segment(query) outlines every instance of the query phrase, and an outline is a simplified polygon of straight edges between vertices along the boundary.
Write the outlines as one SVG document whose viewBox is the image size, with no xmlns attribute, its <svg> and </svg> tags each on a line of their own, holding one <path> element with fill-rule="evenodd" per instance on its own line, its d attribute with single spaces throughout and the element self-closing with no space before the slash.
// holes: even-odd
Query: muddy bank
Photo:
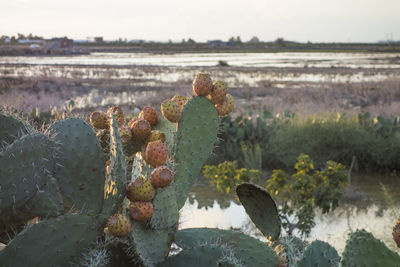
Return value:
<svg viewBox="0 0 400 267">
<path fill-rule="evenodd" d="M 0 67 L 0 105 L 6 105 L 27 111 L 37 107 L 42 111 L 55 107 L 62 110 L 71 99 L 75 104 L 74 111 L 85 113 L 95 109 L 105 109 L 109 105 L 120 105 L 126 110 L 132 110 L 136 107 L 140 108 L 148 104 L 156 106 L 165 98 L 178 94 L 189 95 L 194 72 L 203 71 L 210 72 L 214 79 L 226 80 L 236 100 L 236 113 L 247 113 L 248 108 L 258 111 L 266 109 L 276 113 L 290 110 L 300 114 L 310 114 L 327 111 L 353 113 L 366 112 L 393 117 L 400 113 L 400 69 L 370 69 L 330 68 L 267 68 L 245 67 L 172 67 L 150 66 L 73 66 L 59 65 L 55 66 L 4 65 Z"/>
</svg>

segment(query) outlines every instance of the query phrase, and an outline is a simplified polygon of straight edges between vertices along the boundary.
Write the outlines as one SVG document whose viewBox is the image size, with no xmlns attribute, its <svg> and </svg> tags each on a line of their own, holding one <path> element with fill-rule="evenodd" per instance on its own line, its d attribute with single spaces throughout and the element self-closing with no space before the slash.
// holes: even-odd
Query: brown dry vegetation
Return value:
<svg viewBox="0 0 400 267">
<path fill-rule="evenodd" d="M 288 110 L 305 115 L 323 112 L 344 112 L 351 114 L 367 111 L 374 115 L 395 116 L 400 114 L 400 69 L 360 69 L 338 68 L 257 68 L 229 67 L 225 68 L 211 67 L 165 67 L 143 66 L 132 67 L 102 66 L 28 66 L 27 65 L 3 67 L 0 71 L 0 105 L 6 105 L 28 112 L 37 107 L 43 112 L 55 107 L 62 109 L 70 99 L 75 101 L 75 111 L 86 113 L 95 109 L 106 109 L 107 105 L 121 105 L 126 111 L 149 104 L 157 107 L 162 99 L 178 94 L 189 96 L 191 92 L 191 83 L 194 73 L 201 71 L 210 72 L 214 79 L 221 79 L 227 81 L 231 93 L 235 96 L 236 102 L 235 113 L 246 114 L 249 108 L 256 111 L 269 110 L 276 113 Z M 362 73 L 363 79 L 356 79 Z"/>
</svg>

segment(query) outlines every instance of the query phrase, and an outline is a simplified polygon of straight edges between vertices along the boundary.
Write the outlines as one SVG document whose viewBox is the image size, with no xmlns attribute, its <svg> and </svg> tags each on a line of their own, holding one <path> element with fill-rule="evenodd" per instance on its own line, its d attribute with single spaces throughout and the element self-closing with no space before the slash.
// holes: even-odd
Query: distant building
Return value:
<svg viewBox="0 0 400 267">
<path fill-rule="evenodd" d="M 43 42 L 43 40 L 39 40 L 23 39 L 18 39 L 18 44 L 42 44 Z"/>
<path fill-rule="evenodd" d="M 4 43 L 6 44 L 10 44 L 11 43 L 11 39 L 7 37 L 6 39 L 5 37 Z"/>
<path fill-rule="evenodd" d="M 104 41 L 103 37 L 94 37 L 94 42 L 97 43 L 103 43 Z"/>
<path fill-rule="evenodd" d="M 61 38 L 54 38 L 49 40 L 45 40 L 44 48 L 45 47 L 47 49 L 72 49 L 73 47 L 73 40 L 65 37 Z"/>
<path fill-rule="evenodd" d="M 216 48 L 214 47 L 226 47 L 235 46 L 235 42 L 225 42 L 221 40 L 210 40 L 206 42 L 210 45 L 210 47 Z"/>
</svg>

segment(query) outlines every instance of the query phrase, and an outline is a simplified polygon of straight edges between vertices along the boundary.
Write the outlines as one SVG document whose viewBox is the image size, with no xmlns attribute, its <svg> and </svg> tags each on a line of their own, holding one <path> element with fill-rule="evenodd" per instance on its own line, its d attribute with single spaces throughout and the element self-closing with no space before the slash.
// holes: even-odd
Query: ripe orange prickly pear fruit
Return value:
<svg viewBox="0 0 400 267">
<path fill-rule="evenodd" d="M 156 188 L 169 186 L 173 180 L 174 176 L 173 172 L 167 167 L 165 166 L 159 166 L 152 171 L 150 180 L 154 187 L 156 187 Z"/>
<path fill-rule="evenodd" d="M 193 91 L 195 95 L 200 96 L 207 96 L 210 92 L 212 88 L 213 84 L 211 79 L 210 74 L 206 73 L 197 73 L 193 81 Z"/>
<path fill-rule="evenodd" d="M 155 194 L 155 190 L 153 186 L 150 181 L 142 177 L 138 177 L 134 182 L 130 182 L 127 187 L 127 198 L 131 201 L 150 201 L 154 198 Z"/>
<path fill-rule="evenodd" d="M 225 82 L 221 81 L 218 80 L 213 83 L 213 86 L 209 96 L 210 101 L 214 104 L 221 104 L 225 99 L 227 92 L 227 85 Z"/>
<path fill-rule="evenodd" d="M 100 111 L 95 111 L 91 113 L 90 118 L 90 124 L 96 129 L 106 129 L 108 125 L 108 119 L 106 114 Z"/>
<path fill-rule="evenodd" d="M 166 137 L 164 133 L 158 130 L 152 130 L 150 134 L 147 138 L 146 142 L 148 143 L 149 142 L 153 142 L 159 140 L 162 142 L 164 142 Z"/>
<path fill-rule="evenodd" d="M 135 122 L 140 118 L 137 117 L 133 117 L 128 123 L 128 128 L 130 128 L 131 129 L 134 122 Z"/>
<path fill-rule="evenodd" d="M 161 104 L 161 112 L 164 118 L 171 122 L 173 122 L 175 123 L 179 121 L 181 115 L 181 111 L 178 104 L 174 101 L 171 99 L 165 99 Z"/>
<path fill-rule="evenodd" d="M 227 93 L 225 100 L 220 104 L 216 104 L 215 106 L 218 112 L 218 115 L 222 117 L 227 115 L 231 112 L 233 111 L 234 107 L 234 99 L 232 95 L 228 94 Z"/>
<path fill-rule="evenodd" d="M 108 109 L 108 115 L 110 118 L 112 114 L 114 114 L 118 122 L 119 127 L 120 126 L 124 125 L 125 121 L 124 113 L 123 112 L 121 108 L 117 106 L 113 106 Z"/>
<path fill-rule="evenodd" d="M 131 230 L 131 224 L 128 218 L 125 216 L 121 214 L 113 214 L 108 220 L 107 226 L 112 235 L 116 236 L 117 237 L 124 237 L 128 236 Z"/>
<path fill-rule="evenodd" d="M 156 167 L 164 165 L 167 159 L 168 154 L 165 146 L 159 139 L 158 141 L 150 142 L 147 144 L 145 153 L 145 157 L 144 157 L 147 163 L 156 168 Z"/>
<path fill-rule="evenodd" d="M 129 212 L 132 219 L 136 221 L 145 222 L 149 220 L 152 216 L 153 212 L 153 204 L 150 202 L 139 202 L 135 201 L 137 202 L 131 202 L 128 208 L 129 208 Z"/>
<path fill-rule="evenodd" d="M 131 141 L 132 137 L 132 135 L 131 131 L 128 127 L 124 126 L 122 126 L 119 130 L 120 135 L 122 144 L 126 145 L 127 144 Z"/>
<path fill-rule="evenodd" d="M 396 224 L 393 229 L 392 235 L 394 240 L 399 248 L 400 248 L 400 219 L 398 219 Z"/>
<path fill-rule="evenodd" d="M 180 109 L 181 110 L 182 110 L 184 105 L 186 104 L 187 100 L 187 98 L 183 96 L 179 95 L 175 95 L 172 99 L 172 101 L 176 102 L 178 105 Z"/>
<path fill-rule="evenodd" d="M 138 139 L 145 139 L 150 135 L 151 131 L 151 127 L 150 123 L 146 120 L 141 118 L 136 119 L 131 125 L 130 129 L 132 133 L 133 137 L 137 138 Z"/>
<path fill-rule="evenodd" d="M 148 106 L 145 106 L 139 114 L 138 117 L 147 120 L 150 124 L 152 126 L 156 124 L 157 124 L 158 120 L 158 114 L 156 110 L 152 107 Z"/>
</svg>

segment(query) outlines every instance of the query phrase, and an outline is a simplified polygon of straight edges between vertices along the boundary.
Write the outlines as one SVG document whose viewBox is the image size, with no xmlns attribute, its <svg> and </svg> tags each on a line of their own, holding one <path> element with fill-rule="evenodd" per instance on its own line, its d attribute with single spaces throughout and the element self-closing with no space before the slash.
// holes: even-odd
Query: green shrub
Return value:
<svg viewBox="0 0 400 267">
<path fill-rule="evenodd" d="M 226 161 L 216 166 L 208 165 L 203 166 L 203 175 L 213 183 L 216 187 L 219 192 L 223 193 L 228 194 L 239 184 L 246 182 L 250 182 L 255 183 L 259 182 L 261 172 L 258 170 L 242 168 L 238 169 L 237 165 L 237 161 L 232 162 Z"/>
<path fill-rule="evenodd" d="M 282 221 L 282 225 L 290 236 L 294 229 L 298 229 L 302 235 L 308 235 L 315 224 L 314 219 L 314 212 L 315 208 L 321 208 L 323 213 L 333 211 L 338 205 L 338 203 L 342 196 L 343 191 L 347 184 L 347 170 L 342 164 L 327 160 L 325 168 L 321 171 L 315 170 L 313 162 L 308 155 L 302 154 L 298 158 L 295 168 L 297 172 L 291 175 L 282 170 L 274 170 L 271 179 L 267 180 L 266 184 L 266 188 L 269 193 L 274 196 L 279 204 L 278 208 Z"/>
</svg>

